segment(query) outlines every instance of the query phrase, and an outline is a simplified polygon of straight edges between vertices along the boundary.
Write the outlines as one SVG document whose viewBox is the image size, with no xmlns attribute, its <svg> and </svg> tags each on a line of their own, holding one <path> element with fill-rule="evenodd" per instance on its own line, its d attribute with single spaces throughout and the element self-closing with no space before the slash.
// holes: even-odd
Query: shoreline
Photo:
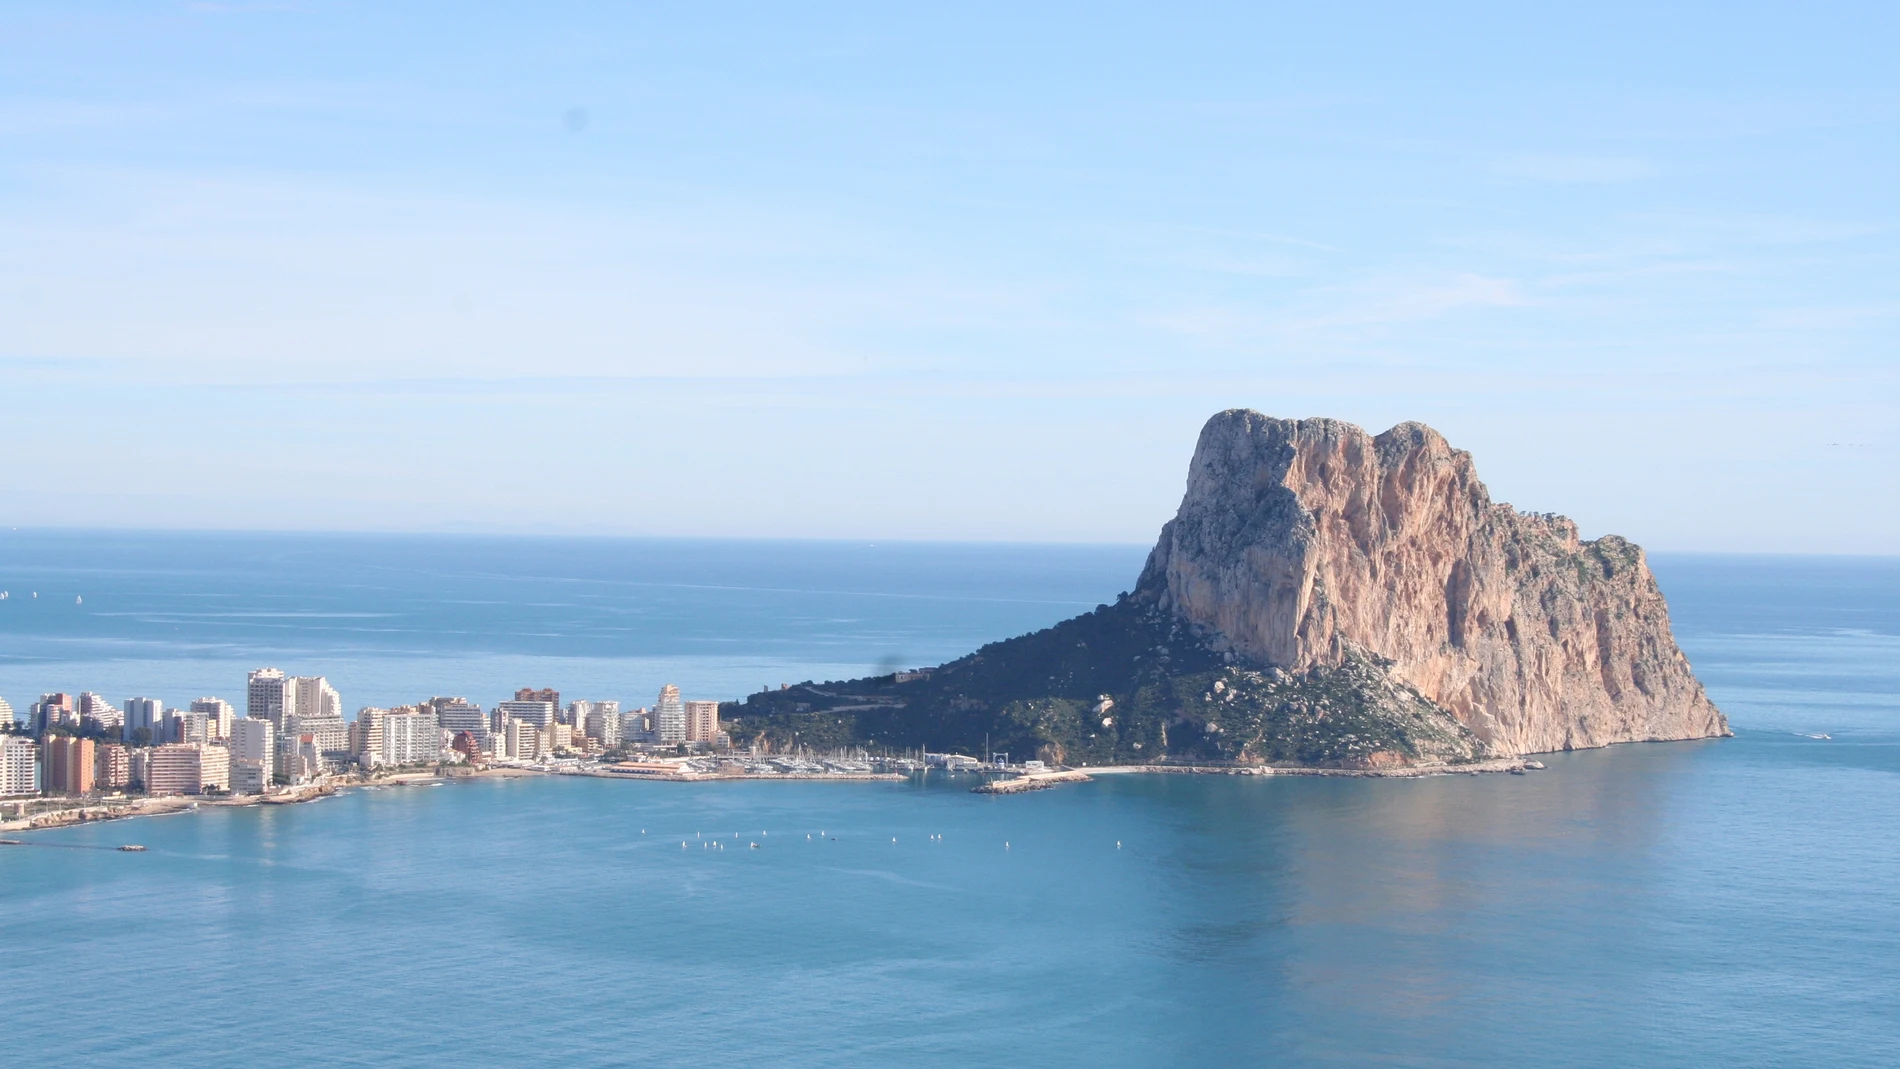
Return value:
<svg viewBox="0 0 1900 1069">
<path fill-rule="evenodd" d="M 443 772 L 405 772 L 374 779 L 350 779 L 289 788 L 274 794 L 230 797 L 170 796 L 85 803 L 0 822 L 0 833 L 42 831 L 81 825 L 192 812 L 202 808 L 240 808 L 308 803 L 354 789 L 435 784 L 471 779 L 506 779 L 551 776 L 575 776 L 622 781 L 676 783 L 759 782 L 898 782 L 910 780 L 915 773 L 701 773 L 592 769 L 550 770 L 515 766 L 489 767 Z M 1098 775 L 1143 775 L 1314 776 L 1402 779 L 1438 776 L 1519 773 L 1542 764 L 1512 757 L 1457 765 L 1428 765 L 1373 769 L 1322 768 L 1295 766 L 1223 766 L 1155 764 L 1071 767 L 988 780 L 971 789 L 973 793 L 1000 795 L 1025 793 L 1088 781 Z"/>
</svg>

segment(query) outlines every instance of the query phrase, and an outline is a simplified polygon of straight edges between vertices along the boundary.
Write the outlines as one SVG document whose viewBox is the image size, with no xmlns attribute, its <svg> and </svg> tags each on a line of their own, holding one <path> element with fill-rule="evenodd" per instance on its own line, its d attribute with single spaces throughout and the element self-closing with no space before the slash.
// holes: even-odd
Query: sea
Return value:
<svg viewBox="0 0 1900 1069">
<path fill-rule="evenodd" d="M 1900 559 L 1652 555 L 1682 645 L 1736 737 L 1549 755 L 1542 773 L 1412 779 L 1123 775 L 1024 796 L 975 796 L 968 779 L 938 774 L 899 783 L 635 783 L 555 777 L 357 790 L 305 806 L 223 809 L 21 835 L 30 845 L 0 848 L 0 1064 L 22 1065 L 870 1066 L 1889 1066 L 1900 1064 Z M 0 540 L 0 693 L 18 710 L 48 691 L 241 702 L 245 672 L 262 664 L 330 679 L 351 709 L 452 694 L 490 703 L 526 686 L 646 706 L 665 682 L 701 699 L 937 662 L 1112 600 L 1140 570 L 1142 547 L 399 536 L 5 531 Z"/>
</svg>

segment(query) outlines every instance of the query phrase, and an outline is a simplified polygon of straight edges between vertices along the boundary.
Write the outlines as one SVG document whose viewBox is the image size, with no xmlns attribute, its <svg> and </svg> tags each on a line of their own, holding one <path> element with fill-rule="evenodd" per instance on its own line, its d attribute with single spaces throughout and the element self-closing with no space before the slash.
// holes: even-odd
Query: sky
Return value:
<svg viewBox="0 0 1900 1069">
<path fill-rule="evenodd" d="M 0 523 L 15 525 L 518 532 L 1147 543 L 1177 506 L 1198 427 L 1221 408 L 1342 418 L 1376 430 L 1421 419 L 1473 454 L 1494 498 L 1667 550 L 1900 554 L 1900 8 L 1892 4 L 565 4 L 12 1 L 0 7 Z"/>
</svg>

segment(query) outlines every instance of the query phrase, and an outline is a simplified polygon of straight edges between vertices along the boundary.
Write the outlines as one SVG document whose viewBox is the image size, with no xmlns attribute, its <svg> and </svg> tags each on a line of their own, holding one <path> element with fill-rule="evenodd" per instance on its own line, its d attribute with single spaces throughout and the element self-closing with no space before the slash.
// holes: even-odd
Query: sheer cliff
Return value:
<svg viewBox="0 0 1900 1069">
<path fill-rule="evenodd" d="M 1201 433 L 1179 513 L 1164 529 L 1137 586 L 1137 595 L 1197 626 L 1216 646 L 1248 659 L 1296 671 L 1338 662 L 1355 648 L 1392 661 L 1391 673 L 1446 709 L 1495 751 L 1525 753 L 1634 741 L 1706 737 L 1729 733 L 1670 633 L 1667 607 L 1639 547 L 1613 535 L 1582 543 L 1574 523 L 1561 517 L 1523 513 L 1491 501 L 1468 452 L 1456 450 L 1428 426 L 1407 422 L 1375 437 L 1350 424 L 1328 419 L 1284 420 L 1232 409 L 1212 417 Z"/>
</svg>

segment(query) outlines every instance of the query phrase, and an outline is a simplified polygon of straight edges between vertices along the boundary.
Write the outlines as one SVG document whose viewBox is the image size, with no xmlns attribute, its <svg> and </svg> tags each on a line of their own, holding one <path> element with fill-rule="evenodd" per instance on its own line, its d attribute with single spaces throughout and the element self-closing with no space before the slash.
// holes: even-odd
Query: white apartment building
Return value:
<svg viewBox="0 0 1900 1069">
<path fill-rule="evenodd" d="M 357 717 L 350 730 L 349 747 L 356 757 L 357 762 L 365 768 L 377 767 L 383 763 L 384 737 L 384 722 L 390 711 L 377 707 L 364 707 L 358 711 Z"/>
<path fill-rule="evenodd" d="M 687 726 L 685 709 L 677 685 L 667 684 L 662 687 L 653 712 L 653 729 L 658 741 L 664 744 L 687 741 Z"/>
<path fill-rule="evenodd" d="M 0 735 L 0 798 L 33 796 L 40 790 L 39 768 L 39 747 L 30 739 L 20 735 Z"/>
<path fill-rule="evenodd" d="M 389 765 L 411 765 L 437 762 L 441 755 L 441 728 L 433 711 L 390 712 L 382 721 L 382 763 Z"/>
<path fill-rule="evenodd" d="M 503 729 L 500 734 L 501 750 L 499 755 L 508 759 L 526 761 L 536 760 L 545 755 L 544 745 L 546 737 L 543 731 L 530 722 L 506 718 L 503 722 Z"/>
<path fill-rule="evenodd" d="M 211 741 L 209 714 L 169 708 L 164 715 L 162 737 L 155 736 L 153 742 L 158 743 L 205 743 Z"/>
<path fill-rule="evenodd" d="M 285 710 L 287 715 L 293 712 L 302 720 L 343 720 L 343 708 L 339 693 L 327 681 L 326 677 L 293 677 L 288 681 L 294 691 L 294 703 L 288 704 Z"/>
<path fill-rule="evenodd" d="M 117 735 L 122 733 L 124 722 L 124 712 L 100 695 L 92 692 L 84 692 L 79 696 L 78 713 L 82 727 Z"/>
<path fill-rule="evenodd" d="M 189 707 L 191 713 L 204 713 L 207 719 L 207 734 L 214 739 L 229 739 L 232 726 L 237 717 L 235 707 L 225 700 L 213 697 L 204 697 L 194 700 Z"/>
<path fill-rule="evenodd" d="M 235 794 L 263 794 L 270 788 L 272 777 L 272 763 L 268 761 L 252 761 L 233 758 L 230 763 L 230 791 Z"/>
<path fill-rule="evenodd" d="M 498 703 L 496 708 L 499 713 L 508 718 L 529 723 L 537 730 L 548 726 L 557 720 L 558 707 L 552 702 L 511 700 Z"/>
<path fill-rule="evenodd" d="M 246 718 L 235 719 L 230 726 L 229 751 L 231 758 L 231 789 L 234 793 L 247 794 L 263 793 L 271 784 L 275 763 L 274 728 L 267 720 Z"/>
<path fill-rule="evenodd" d="M 624 721 L 617 702 L 595 702 L 585 715 L 582 727 L 586 735 L 597 740 L 604 746 L 611 749 L 620 745 L 625 741 L 624 730 Z"/>
<path fill-rule="evenodd" d="M 489 717 L 480 705 L 459 697 L 448 698 L 437 697 L 431 699 L 427 706 L 433 708 L 441 728 L 451 732 L 468 731 L 479 742 L 486 740 L 490 733 Z"/>
</svg>

